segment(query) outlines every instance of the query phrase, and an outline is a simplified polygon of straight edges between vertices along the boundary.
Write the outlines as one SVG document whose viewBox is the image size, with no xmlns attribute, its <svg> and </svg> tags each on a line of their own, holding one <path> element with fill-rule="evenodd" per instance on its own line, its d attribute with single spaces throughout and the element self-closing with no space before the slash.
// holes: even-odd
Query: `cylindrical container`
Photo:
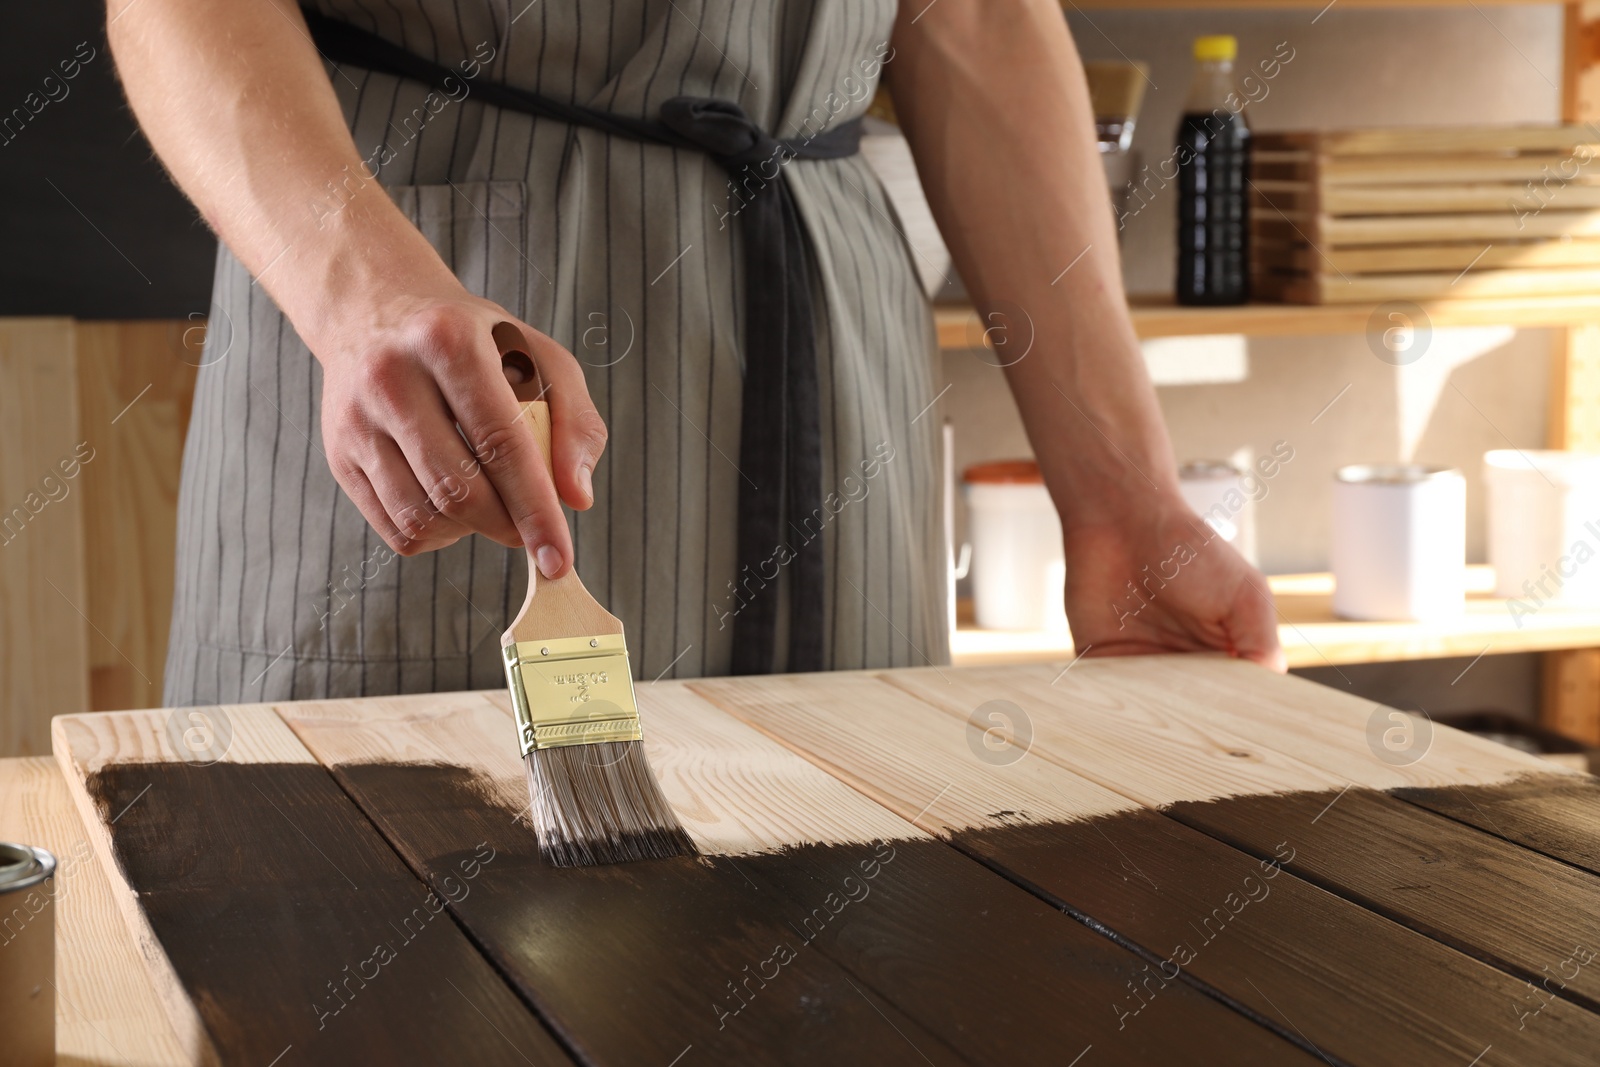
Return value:
<svg viewBox="0 0 1600 1067">
<path fill-rule="evenodd" d="M 1015 630 L 1067 629 L 1064 601 L 1065 564 L 1062 531 L 1057 514 L 1036 463 L 1030 459 L 979 464 L 968 468 L 963 476 L 967 506 L 969 540 L 972 546 L 971 577 L 977 626 L 984 629 Z"/>
<path fill-rule="evenodd" d="M 0 842 L 0 1043 L 4 1044 L 3 1062 L 14 1067 L 47 1067 L 55 1062 L 54 940 L 53 876 L 57 867 L 55 857 L 45 849 Z"/>
<path fill-rule="evenodd" d="M 1180 491 L 1187 504 L 1215 531 L 1253 565 L 1257 563 L 1256 550 L 1254 501 L 1243 485 L 1244 473 L 1228 462 L 1217 460 L 1193 460 L 1179 466 Z"/>
<path fill-rule="evenodd" d="M 1530 601 L 1534 607 L 1553 602 L 1566 607 L 1600 608 L 1600 528 L 1600 455 L 1561 451 L 1489 450 L 1484 457 L 1487 496 L 1489 561 L 1496 572 L 1496 596 Z"/>
<path fill-rule="evenodd" d="M 1335 475 L 1331 554 L 1335 585 L 1332 610 L 1341 617 L 1364 620 L 1441 620 L 1462 614 L 1465 606 L 1465 481 L 1459 470 L 1415 465 L 1359 465 L 1340 468 Z"/>
</svg>

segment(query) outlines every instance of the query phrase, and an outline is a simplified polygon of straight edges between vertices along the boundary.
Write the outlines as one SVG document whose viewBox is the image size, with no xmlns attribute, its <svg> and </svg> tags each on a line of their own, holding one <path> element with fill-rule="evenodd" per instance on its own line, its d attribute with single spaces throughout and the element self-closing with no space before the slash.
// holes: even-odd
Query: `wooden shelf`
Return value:
<svg viewBox="0 0 1600 1067">
<path fill-rule="evenodd" d="M 1327 0 L 1063 0 L 1062 7 L 1070 12 L 1075 8 L 1094 10 L 1113 10 L 1136 9 L 1152 10 L 1301 9 L 1319 10 L 1332 6 Z M 1471 0 L 1337 0 L 1340 8 L 1444 7 L 1465 7 Z M 1479 6 L 1529 6 L 1542 2 L 1548 4 L 1551 0 L 1481 0 Z"/>
<path fill-rule="evenodd" d="M 1504 600 L 1492 597 L 1493 571 L 1485 566 L 1468 567 L 1468 603 L 1463 617 L 1446 623 L 1358 622 L 1335 618 L 1330 607 L 1334 581 L 1330 574 L 1281 575 L 1269 578 L 1280 616 L 1279 636 L 1291 667 L 1309 667 L 1600 647 L 1600 611 L 1573 611 L 1548 608 L 1513 618 Z M 963 620 L 951 645 L 955 665 L 971 665 L 1063 661 L 1074 655 L 1070 633 L 983 631 L 972 626 L 969 605 L 962 604 Z"/>
<path fill-rule="evenodd" d="M 1166 298 L 1134 297 L 1130 303 L 1135 329 L 1141 339 L 1178 336 L 1230 334 L 1253 336 L 1291 336 L 1363 333 L 1377 305 L 1313 305 L 1257 304 L 1219 308 L 1178 307 Z M 1433 326 L 1504 325 L 1539 327 L 1600 323 L 1600 294 L 1576 296 L 1436 301 L 1420 303 Z M 963 306 L 936 306 L 935 317 L 941 349 L 963 349 L 983 346 L 983 326 L 971 308 Z"/>
</svg>

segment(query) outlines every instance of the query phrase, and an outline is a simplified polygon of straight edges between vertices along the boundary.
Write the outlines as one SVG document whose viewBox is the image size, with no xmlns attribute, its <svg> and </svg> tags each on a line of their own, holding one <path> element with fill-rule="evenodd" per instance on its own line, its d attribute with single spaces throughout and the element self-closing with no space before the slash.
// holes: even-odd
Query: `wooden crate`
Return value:
<svg viewBox="0 0 1600 1067">
<path fill-rule="evenodd" d="M 1251 178 L 1252 285 L 1257 299 L 1316 304 L 1600 293 L 1600 128 L 1572 126 L 1442 128 L 1266 133 L 1256 135 Z"/>
</svg>

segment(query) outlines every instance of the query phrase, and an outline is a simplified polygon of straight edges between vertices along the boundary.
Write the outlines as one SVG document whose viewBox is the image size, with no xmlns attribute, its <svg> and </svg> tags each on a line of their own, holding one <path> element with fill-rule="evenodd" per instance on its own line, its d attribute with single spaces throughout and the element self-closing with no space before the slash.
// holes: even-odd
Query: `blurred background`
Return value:
<svg viewBox="0 0 1600 1067">
<path fill-rule="evenodd" d="M 1581 264 L 1568 255 L 1569 285 L 1517 277 L 1515 257 L 1431 272 L 1445 280 L 1354 299 L 1259 277 L 1249 304 L 1190 308 L 1173 303 L 1181 186 L 1149 175 L 1170 158 L 1196 73 L 1195 38 L 1228 34 L 1235 39 L 1234 78 L 1255 77 L 1243 115 L 1256 136 L 1256 172 L 1292 233 L 1261 226 L 1278 210 L 1256 201 L 1252 240 L 1295 251 L 1303 274 L 1329 276 L 1319 249 L 1333 240 L 1331 190 L 1343 148 L 1309 139 L 1327 131 L 1453 128 L 1474 133 L 1466 148 L 1423 140 L 1386 151 L 1397 160 L 1564 160 L 1600 136 L 1559 126 L 1600 117 L 1585 74 L 1598 59 L 1588 5 L 1435 3 L 1397 8 L 1353 3 L 1216 6 L 1154 0 L 1146 4 L 1066 4 L 1064 14 L 1085 60 L 1142 64 L 1133 136 L 1120 162 L 1108 160 L 1108 193 L 1119 206 L 1125 277 L 1179 463 L 1192 463 L 1197 494 L 1241 487 L 1250 507 L 1224 506 L 1213 525 L 1250 551 L 1278 590 L 1285 646 L 1298 673 L 1384 703 L 1441 717 L 1466 714 L 1522 745 L 1579 750 L 1600 743 L 1600 604 L 1549 586 L 1525 615 L 1494 594 L 1484 453 L 1511 449 L 1554 493 L 1545 503 L 1498 506 L 1553 528 L 1541 544 L 1569 544 L 1580 530 L 1593 473 L 1546 477 L 1562 461 L 1538 450 L 1585 452 L 1600 445 L 1600 284 L 1586 289 Z M 0 509 L 28 512 L 0 537 L 0 755 L 48 751 L 47 716 L 65 711 L 158 705 L 165 648 L 177 471 L 192 379 L 207 325 L 215 241 L 153 159 L 119 93 L 97 3 L 62 0 L 12 11 L 0 58 L 0 234 Z M 949 456 L 957 663 L 1066 658 L 1072 643 L 1048 604 L 1025 603 L 1028 591 L 1060 582 L 1059 563 L 999 534 L 981 516 L 1028 512 L 1028 481 L 992 464 L 1028 458 L 1028 446 L 998 365 L 1006 361 L 951 279 L 891 121 L 874 124 L 869 151 L 895 197 L 938 306 Z M 1540 213 L 1557 241 L 1581 244 L 1591 221 L 1584 168 Z M 1342 535 L 1348 595 L 1365 584 L 1417 592 L 1411 600 L 1335 605 L 1333 567 Z M 1460 181 L 1436 172 L 1408 189 L 1405 212 L 1439 215 L 1428 190 L 1485 183 L 1464 170 Z M 1523 182 L 1502 177 L 1478 208 L 1503 224 Z M 1465 506 L 1427 496 L 1439 480 L 1414 468 L 1459 472 Z M 1389 474 L 1336 483 L 1336 470 L 1377 464 Z M 1506 239 L 1461 236 L 1459 244 L 1519 249 L 1517 232 Z M 1444 610 L 1427 583 L 1445 573 Z M 1531 127 L 1549 135 L 1528 142 L 1509 132 Z M 1450 574 L 1467 596 L 1450 608 Z M 58 61 L 77 58 L 70 80 Z"/>
</svg>

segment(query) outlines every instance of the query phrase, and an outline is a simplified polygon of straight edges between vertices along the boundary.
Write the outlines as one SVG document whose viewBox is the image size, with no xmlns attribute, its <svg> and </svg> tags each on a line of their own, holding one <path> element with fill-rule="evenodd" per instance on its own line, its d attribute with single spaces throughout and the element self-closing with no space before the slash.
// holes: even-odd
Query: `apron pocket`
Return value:
<svg viewBox="0 0 1600 1067">
<path fill-rule="evenodd" d="M 523 318 L 529 264 L 526 254 L 526 187 L 520 180 L 458 182 L 453 184 L 394 186 L 387 190 L 403 214 L 419 229 L 470 293 L 499 304 L 513 314 Z"/>
</svg>

